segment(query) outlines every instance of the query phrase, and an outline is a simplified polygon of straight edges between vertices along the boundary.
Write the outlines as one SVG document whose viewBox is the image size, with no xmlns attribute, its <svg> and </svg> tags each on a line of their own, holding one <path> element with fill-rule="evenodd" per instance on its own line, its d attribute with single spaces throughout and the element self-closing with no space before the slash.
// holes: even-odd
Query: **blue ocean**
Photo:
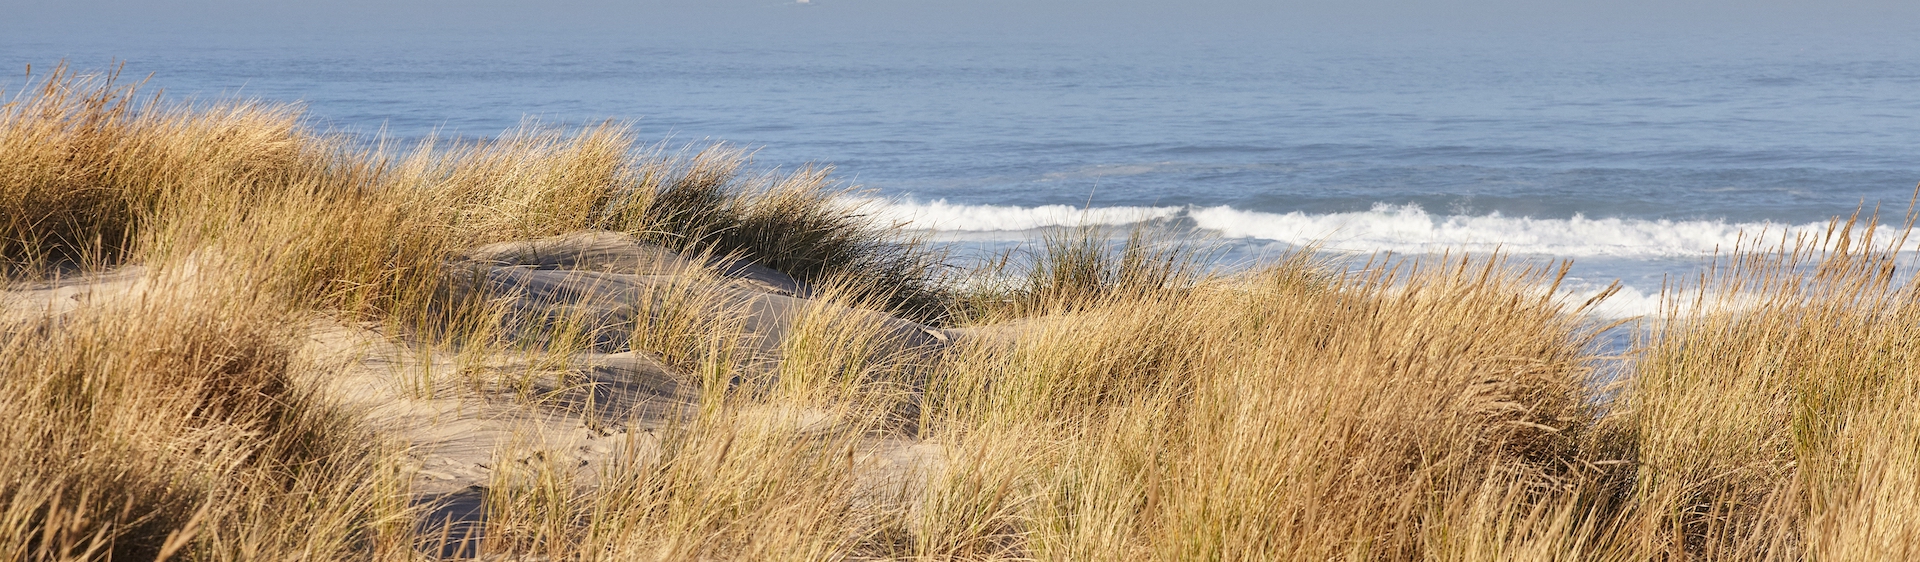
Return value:
<svg viewBox="0 0 1920 562">
<path fill-rule="evenodd" d="M 559 127 L 620 120 L 670 147 L 725 142 L 752 149 L 762 167 L 832 166 L 846 183 L 867 190 L 875 212 L 965 252 L 1004 248 L 1065 225 L 1147 223 L 1217 245 L 1223 262 L 1243 262 L 1312 243 L 1337 256 L 1504 252 L 1525 260 L 1573 259 L 1570 291 L 1592 291 L 1619 279 L 1627 287 L 1609 309 L 1622 316 L 1651 311 L 1664 284 L 1693 277 L 1707 260 L 1745 238 L 1822 231 L 1830 218 L 1879 209 L 1883 225 L 1902 221 L 1920 175 L 1920 36 L 1894 33 L 1546 34 L 1409 33 L 1352 37 L 1329 32 L 1108 34 L 860 32 L 838 28 L 832 33 L 565 33 L 16 33 L 0 38 L 0 85 L 12 96 L 29 77 L 63 61 L 78 69 L 123 68 L 121 75 L 176 99 L 249 98 L 302 104 L 312 126 L 371 138 L 490 137 L 530 121 Z"/>
</svg>

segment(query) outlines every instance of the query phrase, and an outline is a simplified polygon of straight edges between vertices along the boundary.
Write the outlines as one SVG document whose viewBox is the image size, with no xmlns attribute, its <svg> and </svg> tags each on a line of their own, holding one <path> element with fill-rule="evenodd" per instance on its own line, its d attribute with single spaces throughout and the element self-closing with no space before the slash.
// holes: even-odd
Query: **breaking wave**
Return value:
<svg viewBox="0 0 1920 562">
<path fill-rule="evenodd" d="M 870 211 L 883 220 L 904 224 L 909 228 L 938 231 L 986 232 L 993 231 L 1020 231 L 1051 227 L 1089 225 L 1122 225 L 1175 217 L 1185 211 L 1185 207 L 1111 207 L 1083 208 L 1066 205 L 1050 205 L 1034 207 L 951 204 L 942 199 L 924 203 L 885 201 L 867 201 Z"/>
<path fill-rule="evenodd" d="M 1509 253 L 1575 257 L 1649 258 L 1699 256 L 1731 250 L 1743 241 L 1750 248 L 1759 237 L 1770 242 L 1800 234 L 1823 233 L 1829 226 L 1824 222 L 1797 224 L 1711 220 L 1654 220 L 1623 218 L 1549 218 L 1511 217 L 1496 213 L 1481 215 L 1438 215 L 1416 206 L 1377 204 L 1369 211 L 1319 214 L 1250 211 L 1228 207 L 1099 207 L 1084 209 L 1066 205 L 1032 207 L 954 204 L 938 200 L 929 202 L 872 201 L 870 209 L 878 217 L 918 230 L 971 232 L 1014 231 L 1077 225 L 1123 225 L 1157 220 L 1184 219 L 1197 228 L 1228 238 L 1257 239 L 1298 245 L 1317 244 L 1326 249 L 1365 252 L 1386 251 L 1416 253 L 1450 250 L 1484 251 L 1496 249 Z M 1891 227 L 1881 226 L 1883 236 L 1892 234 Z"/>
</svg>

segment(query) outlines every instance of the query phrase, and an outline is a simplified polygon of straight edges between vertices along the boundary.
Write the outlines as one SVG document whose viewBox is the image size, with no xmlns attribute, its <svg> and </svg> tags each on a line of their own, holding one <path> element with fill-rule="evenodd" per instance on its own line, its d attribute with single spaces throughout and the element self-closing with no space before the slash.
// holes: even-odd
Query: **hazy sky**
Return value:
<svg viewBox="0 0 1920 562">
<path fill-rule="evenodd" d="M 1237 36 L 1276 33 L 1604 33 L 1617 32 L 1699 33 L 1816 31 L 1841 34 L 1859 28 L 1920 28 L 1920 2 L 1909 0 L 1053 0 L 813 0 L 804 7 L 788 0 L 305 0 L 0 0 L 1 28 L 10 32 L 77 36 L 123 33 L 227 34 L 261 32 L 380 33 L 431 30 L 502 33 L 532 32 L 713 34 L 742 36 L 895 33 L 1119 35 L 1161 32 L 1199 36 Z"/>
</svg>

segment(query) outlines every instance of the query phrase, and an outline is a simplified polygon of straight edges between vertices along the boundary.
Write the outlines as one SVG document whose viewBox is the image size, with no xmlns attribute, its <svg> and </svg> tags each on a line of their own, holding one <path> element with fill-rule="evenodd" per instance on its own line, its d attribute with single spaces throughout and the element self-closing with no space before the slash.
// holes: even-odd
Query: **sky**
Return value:
<svg viewBox="0 0 1920 562">
<path fill-rule="evenodd" d="M 757 37 L 883 34 L 926 34 L 1042 36 L 1048 35 L 1234 37 L 1281 33 L 1391 35 L 1401 34 L 1828 33 L 1840 36 L 1865 28 L 1920 28 L 1920 2 L 1909 0 L 1021 0 L 813 0 L 802 6 L 791 0 L 60 0 L 0 0 L 0 30 L 15 34 L 186 34 L 209 36 L 290 33 L 368 35 L 425 32 L 604 35 L 625 33 Z"/>
</svg>

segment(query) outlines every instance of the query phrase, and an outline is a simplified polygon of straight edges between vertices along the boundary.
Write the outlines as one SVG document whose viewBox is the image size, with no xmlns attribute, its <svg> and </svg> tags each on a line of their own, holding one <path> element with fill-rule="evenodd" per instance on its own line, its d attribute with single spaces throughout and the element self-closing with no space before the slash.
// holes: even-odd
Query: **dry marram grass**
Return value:
<svg viewBox="0 0 1920 562">
<path fill-rule="evenodd" d="M 1329 560 L 1911 559 L 1920 541 L 1920 288 L 1893 276 L 1901 240 L 1838 221 L 1828 235 L 1735 252 L 1650 326 L 1616 392 L 1593 380 L 1595 321 L 1553 294 L 1563 270 L 1469 256 L 1336 267 L 1303 252 L 1240 274 L 1210 273 L 1193 252 L 1137 232 L 1118 245 L 1094 228 L 1057 233 L 1024 261 L 1011 256 L 980 273 L 998 283 L 957 283 L 938 252 L 868 218 L 823 169 L 760 173 L 735 149 L 675 151 L 637 145 L 630 129 L 612 123 L 569 130 L 532 124 L 492 140 L 368 148 L 305 128 L 295 108 L 254 103 L 170 104 L 114 80 L 57 69 L 0 107 L 0 255 L 8 282 L 0 326 L 0 560 L 562 559 Z M 421 501 L 432 453 L 369 416 L 390 404 L 353 403 L 328 392 L 372 363 L 313 360 L 313 326 L 362 329 L 394 358 L 386 401 L 444 405 L 443 415 L 511 434 L 488 450 L 470 529 L 422 523 L 446 505 Z M 572 457 L 541 445 L 566 424 L 604 453 Z M 600 262 L 541 251 L 590 246 Z M 511 261 L 489 244 L 531 242 Z M 654 371 L 607 371 L 616 359 Z"/>
</svg>

